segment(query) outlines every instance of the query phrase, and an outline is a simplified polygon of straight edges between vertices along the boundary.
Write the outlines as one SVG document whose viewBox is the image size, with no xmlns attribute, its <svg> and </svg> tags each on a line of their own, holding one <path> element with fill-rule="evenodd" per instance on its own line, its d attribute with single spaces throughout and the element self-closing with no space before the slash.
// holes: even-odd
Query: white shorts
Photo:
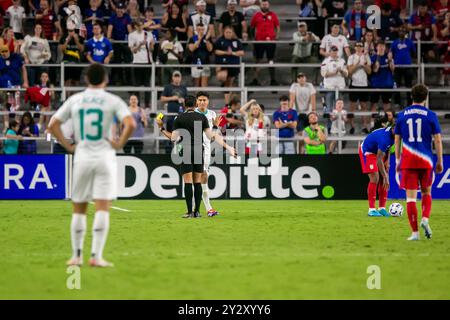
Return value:
<svg viewBox="0 0 450 320">
<path fill-rule="evenodd" d="M 72 201 L 76 203 L 85 203 L 94 200 L 115 200 L 117 197 L 117 161 L 115 156 L 107 161 L 105 159 L 91 160 L 87 160 L 74 162 L 73 170 Z"/>
<path fill-rule="evenodd" d="M 211 149 L 209 148 L 204 148 L 204 170 L 208 175 L 209 173 L 209 169 L 211 162 Z"/>
<path fill-rule="evenodd" d="M 201 67 L 201 69 L 200 69 L 197 67 L 192 67 L 191 70 L 191 74 L 192 78 L 196 79 L 202 77 L 210 77 L 211 73 L 211 71 L 210 67 Z"/>
</svg>

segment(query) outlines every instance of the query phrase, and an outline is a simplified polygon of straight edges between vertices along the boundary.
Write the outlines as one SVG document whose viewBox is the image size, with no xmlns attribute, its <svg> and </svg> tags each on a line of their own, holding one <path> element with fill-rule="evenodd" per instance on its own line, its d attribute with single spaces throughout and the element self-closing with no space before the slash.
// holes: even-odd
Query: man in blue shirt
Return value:
<svg viewBox="0 0 450 320">
<path fill-rule="evenodd" d="M 366 30 L 367 14 L 364 12 L 361 0 L 355 0 L 353 8 L 346 13 L 342 22 L 342 26 L 344 35 L 349 36 L 350 40 L 360 41 L 365 33 Z"/>
<path fill-rule="evenodd" d="M 390 89 L 394 87 L 394 79 L 393 74 L 395 67 L 393 59 L 392 52 L 386 53 L 386 46 L 383 40 L 379 40 L 376 49 L 377 53 L 371 56 L 372 68 L 372 73 L 370 79 L 372 89 L 373 88 L 378 88 L 382 89 L 386 88 L 390 88 Z M 371 96 L 372 111 L 376 111 L 378 102 L 381 96 L 383 103 L 383 108 L 385 111 L 389 109 L 390 100 L 393 92 L 373 92 Z"/>
<path fill-rule="evenodd" d="M 102 28 L 100 24 L 96 22 L 93 26 L 93 31 L 94 37 L 87 42 L 85 47 L 87 60 L 91 63 L 95 63 L 108 64 L 110 63 L 113 56 L 113 50 L 111 42 L 103 36 L 102 32 Z"/>
<path fill-rule="evenodd" d="M 398 38 L 398 33 L 399 29 L 403 24 L 403 22 L 397 14 L 392 12 L 392 7 L 390 3 L 384 3 L 381 9 L 381 14 L 380 21 L 381 29 L 376 30 L 377 36 L 382 40 L 394 40 Z"/>
<path fill-rule="evenodd" d="M 84 15 L 85 18 L 84 23 L 86 27 L 86 30 L 87 34 L 86 38 L 89 39 L 93 37 L 93 24 L 96 22 L 101 22 L 102 24 L 103 20 L 104 14 L 101 8 L 99 8 L 99 2 L 95 0 L 90 0 L 90 8 L 87 8 Z"/>
<path fill-rule="evenodd" d="M 28 85 L 28 79 L 26 70 L 22 56 L 18 54 L 14 53 L 10 53 L 8 46 L 2 45 L 0 48 L 0 88 L 7 88 L 13 86 L 21 86 L 27 89 Z"/>
<path fill-rule="evenodd" d="M 128 40 L 128 34 L 132 32 L 131 18 L 126 11 L 126 7 L 124 3 L 119 3 L 116 7 L 116 13 L 113 13 L 110 18 L 107 33 L 107 38 L 118 41 L 123 41 Z M 114 57 L 114 63 L 122 64 L 131 63 L 132 61 L 132 55 L 127 43 L 113 43 Z M 115 68 L 112 73 L 113 83 L 116 85 L 121 85 L 126 83 L 127 79 L 131 79 L 131 73 L 129 68 L 119 69 Z"/>
<path fill-rule="evenodd" d="M 368 216 L 390 216 L 386 209 L 387 195 L 389 188 L 389 159 L 390 149 L 394 142 L 394 128 L 392 127 L 378 129 L 369 134 L 360 146 L 359 151 L 360 160 L 363 173 L 368 175 L 369 179 L 369 183 L 367 188 L 369 207 Z M 378 190 L 379 204 L 378 210 L 376 210 L 375 205 L 377 194 Z M 382 179 L 380 181 L 380 175 Z"/>
<path fill-rule="evenodd" d="M 414 43 L 410 39 L 406 37 L 407 33 L 406 29 L 404 26 L 399 29 L 399 38 L 392 43 L 391 47 L 391 51 L 393 55 L 394 62 L 396 66 L 401 65 L 412 65 L 412 55 L 416 53 L 416 49 Z M 410 88 L 412 87 L 412 81 L 414 76 L 412 68 L 396 67 L 394 72 L 394 76 L 397 86 L 401 86 L 404 80 L 405 87 Z M 400 93 L 396 93 L 394 96 L 394 100 L 396 104 L 401 105 Z M 411 95 L 408 91 L 407 96 L 407 105 L 412 105 Z"/>
<path fill-rule="evenodd" d="M 273 121 L 275 125 L 278 130 L 278 137 L 283 139 L 290 138 L 294 138 L 298 120 L 298 116 L 297 112 L 293 109 L 289 109 L 289 97 L 285 95 L 280 97 L 280 108 L 274 112 L 273 117 Z M 282 139 L 279 143 L 279 154 L 296 154 L 295 145 L 294 140 L 287 141 Z"/>
</svg>

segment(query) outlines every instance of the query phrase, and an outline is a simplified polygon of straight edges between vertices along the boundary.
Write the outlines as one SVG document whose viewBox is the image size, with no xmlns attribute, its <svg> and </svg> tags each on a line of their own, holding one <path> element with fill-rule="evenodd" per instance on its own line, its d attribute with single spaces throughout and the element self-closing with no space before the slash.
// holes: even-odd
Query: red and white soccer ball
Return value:
<svg viewBox="0 0 450 320">
<path fill-rule="evenodd" d="M 403 213 L 403 206 L 399 203 L 392 203 L 389 208 L 389 212 L 391 215 L 392 216 L 397 217 L 401 217 Z"/>
</svg>

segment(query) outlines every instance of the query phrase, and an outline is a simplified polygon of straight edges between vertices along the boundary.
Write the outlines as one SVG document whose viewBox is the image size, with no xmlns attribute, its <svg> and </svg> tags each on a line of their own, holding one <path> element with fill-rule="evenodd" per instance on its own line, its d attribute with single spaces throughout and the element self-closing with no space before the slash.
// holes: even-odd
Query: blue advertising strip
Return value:
<svg viewBox="0 0 450 320">
<path fill-rule="evenodd" d="M 0 155 L 0 199 L 4 200 L 11 199 L 40 199 L 44 200 L 51 199 L 66 199 L 69 190 L 67 181 L 68 157 L 64 155 Z"/>
<path fill-rule="evenodd" d="M 435 199 L 450 199 L 450 155 L 444 155 L 443 161 L 444 169 L 443 173 L 439 174 L 433 173 L 432 197 Z M 395 156 L 393 155 L 391 156 L 390 177 L 390 189 L 388 195 L 389 199 L 406 199 L 406 195 L 404 190 L 400 189 L 399 185 L 401 180 L 400 174 L 396 174 L 395 169 Z M 436 163 L 436 158 L 434 158 L 434 163 Z M 419 196 L 420 198 L 420 191 Z"/>
</svg>

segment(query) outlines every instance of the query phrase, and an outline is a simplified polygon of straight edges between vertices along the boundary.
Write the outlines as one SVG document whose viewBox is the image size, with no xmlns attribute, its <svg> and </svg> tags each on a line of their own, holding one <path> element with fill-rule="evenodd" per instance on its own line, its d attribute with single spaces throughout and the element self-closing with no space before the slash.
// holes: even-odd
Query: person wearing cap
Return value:
<svg viewBox="0 0 450 320">
<path fill-rule="evenodd" d="M 404 23 L 397 13 L 394 13 L 390 3 L 384 3 L 381 8 L 380 25 L 380 29 L 375 29 L 376 37 L 386 41 L 389 40 L 393 40 L 398 38 L 398 33 L 399 29 Z"/>
<path fill-rule="evenodd" d="M 337 22 L 332 24 L 331 29 L 331 33 L 323 37 L 320 47 L 320 54 L 324 57 L 330 56 L 331 52 L 331 47 L 334 46 L 338 48 L 338 57 L 343 58 L 345 53 L 348 58 L 351 54 L 348 42 L 346 37 L 340 34 L 340 26 Z"/>
<path fill-rule="evenodd" d="M 355 45 L 355 53 L 348 58 L 348 66 L 349 76 L 351 77 L 350 88 L 360 89 L 367 89 L 369 84 L 368 81 L 368 77 L 372 72 L 370 56 L 364 52 L 364 46 L 362 42 L 358 41 Z M 368 111 L 367 104 L 369 97 L 368 92 L 350 92 L 349 96 L 350 104 L 350 112 L 354 112 L 356 109 L 358 101 L 362 111 Z M 367 133 L 370 128 L 370 117 L 362 116 L 362 130 Z M 355 131 L 353 118 L 349 118 L 349 122 L 351 126 L 350 134 L 354 134 Z"/>
<path fill-rule="evenodd" d="M 410 17 L 408 21 L 408 31 L 412 31 L 412 40 L 415 41 L 419 40 L 424 41 L 429 41 L 438 42 L 438 32 L 436 24 L 436 19 L 433 14 L 429 11 L 428 4 L 427 0 L 422 0 L 419 4 L 417 11 L 413 13 Z M 435 59 L 435 55 L 434 50 L 435 44 L 431 43 L 432 44 L 421 44 L 421 51 L 426 63 Z"/>
<path fill-rule="evenodd" d="M 289 91 L 290 97 L 289 107 L 298 111 L 299 117 L 299 125 L 297 128 L 298 131 L 302 131 L 304 127 L 308 125 L 306 114 L 316 110 L 316 90 L 311 82 L 307 82 L 307 78 L 304 73 L 300 72 L 297 76 L 296 82 L 292 84 Z"/>
<path fill-rule="evenodd" d="M 313 54 L 313 44 L 316 42 L 320 42 L 320 38 L 316 35 L 308 30 L 307 23 L 303 21 L 298 23 L 298 30 L 293 33 L 293 40 L 295 43 L 294 48 L 292 54 L 292 58 L 291 62 L 296 64 L 299 63 L 313 63 L 317 62 L 317 54 Z M 298 72 L 298 68 L 292 68 L 292 78 L 295 82 L 297 77 Z M 313 72 L 316 74 L 315 68 L 312 68 Z M 315 75 L 313 78 L 316 79 Z"/>
<path fill-rule="evenodd" d="M 207 87 L 209 78 L 211 74 L 211 69 L 207 66 L 210 62 L 210 56 L 214 49 L 214 46 L 208 34 L 206 34 L 206 26 L 202 24 L 198 24 L 196 27 L 196 32 L 193 37 L 189 39 L 188 44 L 188 48 L 192 55 L 193 63 L 194 65 L 191 70 L 191 75 L 194 80 L 194 85 L 198 87 Z"/>
<path fill-rule="evenodd" d="M 352 40 L 360 41 L 365 33 L 366 29 L 367 18 L 368 18 L 366 13 L 363 8 L 362 0 L 354 0 L 354 7 L 346 13 L 343 20 L 341 25 L 343 30 L 343 34 L 348 37 Z"/>
<path fill-rule="evenodd" d="M 310 112 L 307 117 L 309 125 L 305 129 L 303 133 L 303 140 L 305 144 L 305 155 L 326 155 L 326 148 L 325 143 L 327 140 L 327 132 L 326 128 L 318 123 L 319 118 L 316 112 Z"/>
<path fill-rule="evenodd" d="M 198 24 L 203 24 L 207 30 L 206 35 L 211 38 L 215 38 L 215 34 L 214 21 L 213 17 L 206 12 L 206 1 L 202 0 L 198 0 L 196 3 L 196 11 L 188 17 L 188 37 L 192 39 L 196 32 Z"/>
<path fill-rule="evenodd" d="M 150 66 L 153 62 L 152 52 L 155 46 L 155 40 L 152 33 L 144 30 L 143 20 L 138 19 L 132 23 L 135 30 L 129 34 L 128 41 L 128 45 L 133 55 L 133 64 Z M 134 86 L 149 86 L 150 82 L 151 69 L 149 68 L 138 67 L 132 69 L 133 80 Z M 150 92 L 145 92 L 144 97 L 145 108 L 149 107 L 150 101 Z"/>
<path fill-rule="evenodd" d="M 395 69 L 392 52 L 386 52 L 386 46 L 383 40 L 379 40 L 376 47 L 377 51 L 371 58 L 372 66 L 372 73 L 370 79 L 371 88 L 388 89 L 394 88 L 394 78 L 393 74 Z M 390 104 L 390 100 L 392 96 L 392 92 L 371 92 L 371 107 L 372 111 L 376 111 L 379 99 L 382 98 L 383 105 L 383 109 L 385 110 L 389 109 Z"/>
<path fill-rule="evenodd" d="M 227 11 L 223 12 L 219 19 L 219 29 L 218 27 L 219 36 L 223 36 L 223 31 L 225 26 L 231 26 L 237 38 L 245 41 L 248 40 L 248 36 L 247 23 L 245 20 L 244 14 L 236 10 L 237 0 L 228 0 L 227 5 Z"/>
<path fill-rule="evenodd" d="M 223 36 L 217 40 L 214 46 L 215 50 L 214 52 L 216 58 L 215 63 L 222 65 L 239 65 L 245 53 L 241 42 L 236 38 L 231 25 L 225 27 Z M 216 70 L 217 79 L 222 83 L 224 87 L 232 87 L 236 78 L 240 75 L 240 67 L 224 67 L 218 67 Z M 228 103 L 231 93 L 227 92 L 225 94 L 225 103 Z"/>
<path fill-rule="evenodd" d="M 270 10 L 270 4 L 268 0 L 261 0 L 261 11 L 256 13 L 251 20 L 251 27 L 255 29 L 255 40 L 264 42 L 277 40 L 280 32 L 280 23 L 277 14 Z M 276 43 L 254 43 L 254 56 L 257 64 L 261 63 L 264 58 L 265 54 L 270 64 L 273 64 L 276 50 Z M 271 79 L 270 85 L 273 86 L 279 85 L 275 79 L 275 68 L 269 68 L 270 79 Z M 260 72 L 260 68 L 255 68 L 255 78 L 251 84 L 254 86 L 259 86 Z"/>
<path fill-rule="evenodd" d="M 345 80 L 348 76 L 348 72 L 346 64 L 344 59 L 340 58 L 338 54 L 339 50 L 338 47 L 333 45 L 330 49 L 330 55 L 322 61 L 321 70 L 321 74 L 324 79 L 323 82 L 323 87 L 326 89 L 344 89 L 346 86 L 346 82 Z M 332 108 L 335 104 L 335 91 L 329 91 L 325 93 L 326 105 L 327 108 Z M 328 112 L 331 110 L 327 110 Z"/>
<path fill-rule="evenodd" d="M 132 19 L 126 11 L 126 7 L 124 3 L 121 2 L 116 5 L 116 12 L 112 14 L 108 21 L 107 38 L 111 40 L 122 41 L 127 40 L 128 36 L 132 31 Z M 127 44 L 121 43 L 113 43 L 114 56 L 113 59 L 114 63 L 121 64 L 131 63 L 132 59 L 131 52 Z M 129 68 L 121 69 L 115 67 L 112 71 L 112 83 L 116 84 L 123 84 L 125 79 L 130 79 L 131 77 Z"/>
</svg>

